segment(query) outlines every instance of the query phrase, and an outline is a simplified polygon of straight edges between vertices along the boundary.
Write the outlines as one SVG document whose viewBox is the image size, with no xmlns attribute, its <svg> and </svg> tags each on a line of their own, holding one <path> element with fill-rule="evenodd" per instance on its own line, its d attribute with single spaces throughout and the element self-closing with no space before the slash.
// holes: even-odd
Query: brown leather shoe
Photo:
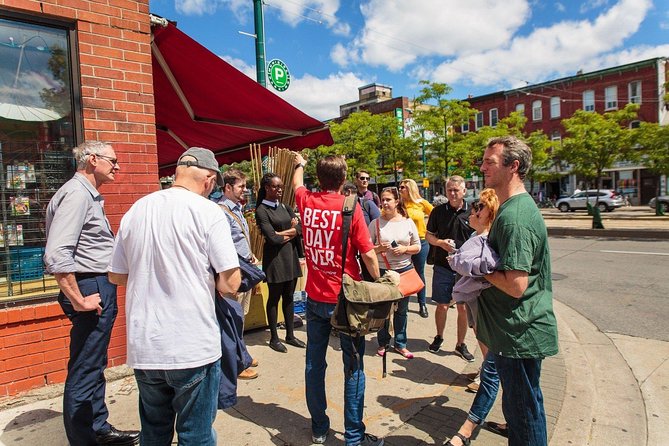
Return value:
<svg viewBox="0 0 669 446">
<path fill-rule="evenodd" d="M 259 363 L 259 361 L 255 358 L 252 359 L 252 364 L 251 362 L 250 367 L 258 367 Z"/>
<path fill-rule="evenodd" d="M 247 368 L 238 375 L 238 379 L 245 380 L 249 380 L 257 378 L 259 376 L 258 373 L 250 368 Z"/>
</svg>

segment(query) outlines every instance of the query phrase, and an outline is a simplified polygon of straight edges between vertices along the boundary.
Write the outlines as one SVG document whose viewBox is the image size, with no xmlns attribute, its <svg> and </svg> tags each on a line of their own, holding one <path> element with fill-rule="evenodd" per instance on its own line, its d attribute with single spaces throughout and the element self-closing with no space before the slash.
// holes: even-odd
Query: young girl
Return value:
<svg viewBox="0 0 669 446">
<path fill-rule="evenodd" d="M 401 273 L 414 267 L 411 257 L 420 251 L 421 247 L 417 228 L 413 221 L 408 217 L 405 209 L 400 201 L 398 189 L 393 187 L 383 189 L 380 199 L 382 210 L 381 216 L 370 223 L 369 230 L 378 258 L 381 274 L 390 269 Z M 408 299 L 404 298 L 398 303 L 398 307 L 393 317 L 393 323 L 395 335 L 395 351 L 408 359 L 413 358 L 413 354 L 406 348 L 407 337 L 406 333 L 407 323 Z M 384 356 L 391 338 L 387 325 L 379 331 L 377 337 L 379 346 L 377 352 L 378 356 Z"/>
</svg>

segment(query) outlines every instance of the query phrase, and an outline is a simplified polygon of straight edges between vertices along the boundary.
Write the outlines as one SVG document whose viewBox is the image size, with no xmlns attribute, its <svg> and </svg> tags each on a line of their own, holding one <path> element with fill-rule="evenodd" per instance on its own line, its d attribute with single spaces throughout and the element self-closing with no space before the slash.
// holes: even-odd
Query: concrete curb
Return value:
<svg viewBox="0 0 669 446">
<path fill-rule="evenodd" d="M 666 230 L 642 228 L 638 229 L 585 229 L 577 228 L 555 227 L 548 227 L 548 235 L 555 237 L 563 236 L 584 237 L 617 238 L 640 239 L 658 239 L 665 240 L 669 239 L 669 231 Z"/>
</svg>

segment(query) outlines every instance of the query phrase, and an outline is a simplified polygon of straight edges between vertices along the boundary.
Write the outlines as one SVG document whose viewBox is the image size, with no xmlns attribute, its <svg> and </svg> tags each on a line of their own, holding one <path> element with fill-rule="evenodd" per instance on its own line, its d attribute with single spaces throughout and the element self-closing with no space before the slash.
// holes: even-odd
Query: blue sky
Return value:
<svg viewBox="0 0 669 446">
<path fill-rule="evenodd" d="M 265 0 L 266 61 L 277 58 L 288 64 L 292 79 L 290 88 L 279 96 L 316 118 L 327 119 L 338 116 L 340 104 L 357 100 L 358 87 L 375 82 L 393 87 L 393 95 L 414 97 L 420 88 L 419 80 L 444 82 L 453 87 L 452 99 L 461 99 L 571 75 L 581 69 L 585 72 L 656 57 L 669 57 L 669 0 L 587 0 L 581 1 L 473 0 Z M 253 38 L 241 35 L 238 30 L 254 34 L 252 0 L 150 0 L 151 12 L 177 22 L 178 28 L 255 80 L 255 54 Z"/>
</svg>

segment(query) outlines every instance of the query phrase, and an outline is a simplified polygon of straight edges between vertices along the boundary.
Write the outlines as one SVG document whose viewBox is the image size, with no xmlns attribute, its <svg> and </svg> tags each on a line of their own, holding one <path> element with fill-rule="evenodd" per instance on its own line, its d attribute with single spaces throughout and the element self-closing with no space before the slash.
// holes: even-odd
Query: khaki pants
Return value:
<svg viewBox="0 0 669 446">
<path fill-rule="evenodd" d="M 238 292 L 236 295 L 236 299 L 238 303 L 240 303 L 241 306 L 243 310 L 244 317 L 247 315 L 250 309 L 250 303 L 253 292 L 253 290 L 248 290 L 250 291 L 242 292 Z"/>
</svg>

